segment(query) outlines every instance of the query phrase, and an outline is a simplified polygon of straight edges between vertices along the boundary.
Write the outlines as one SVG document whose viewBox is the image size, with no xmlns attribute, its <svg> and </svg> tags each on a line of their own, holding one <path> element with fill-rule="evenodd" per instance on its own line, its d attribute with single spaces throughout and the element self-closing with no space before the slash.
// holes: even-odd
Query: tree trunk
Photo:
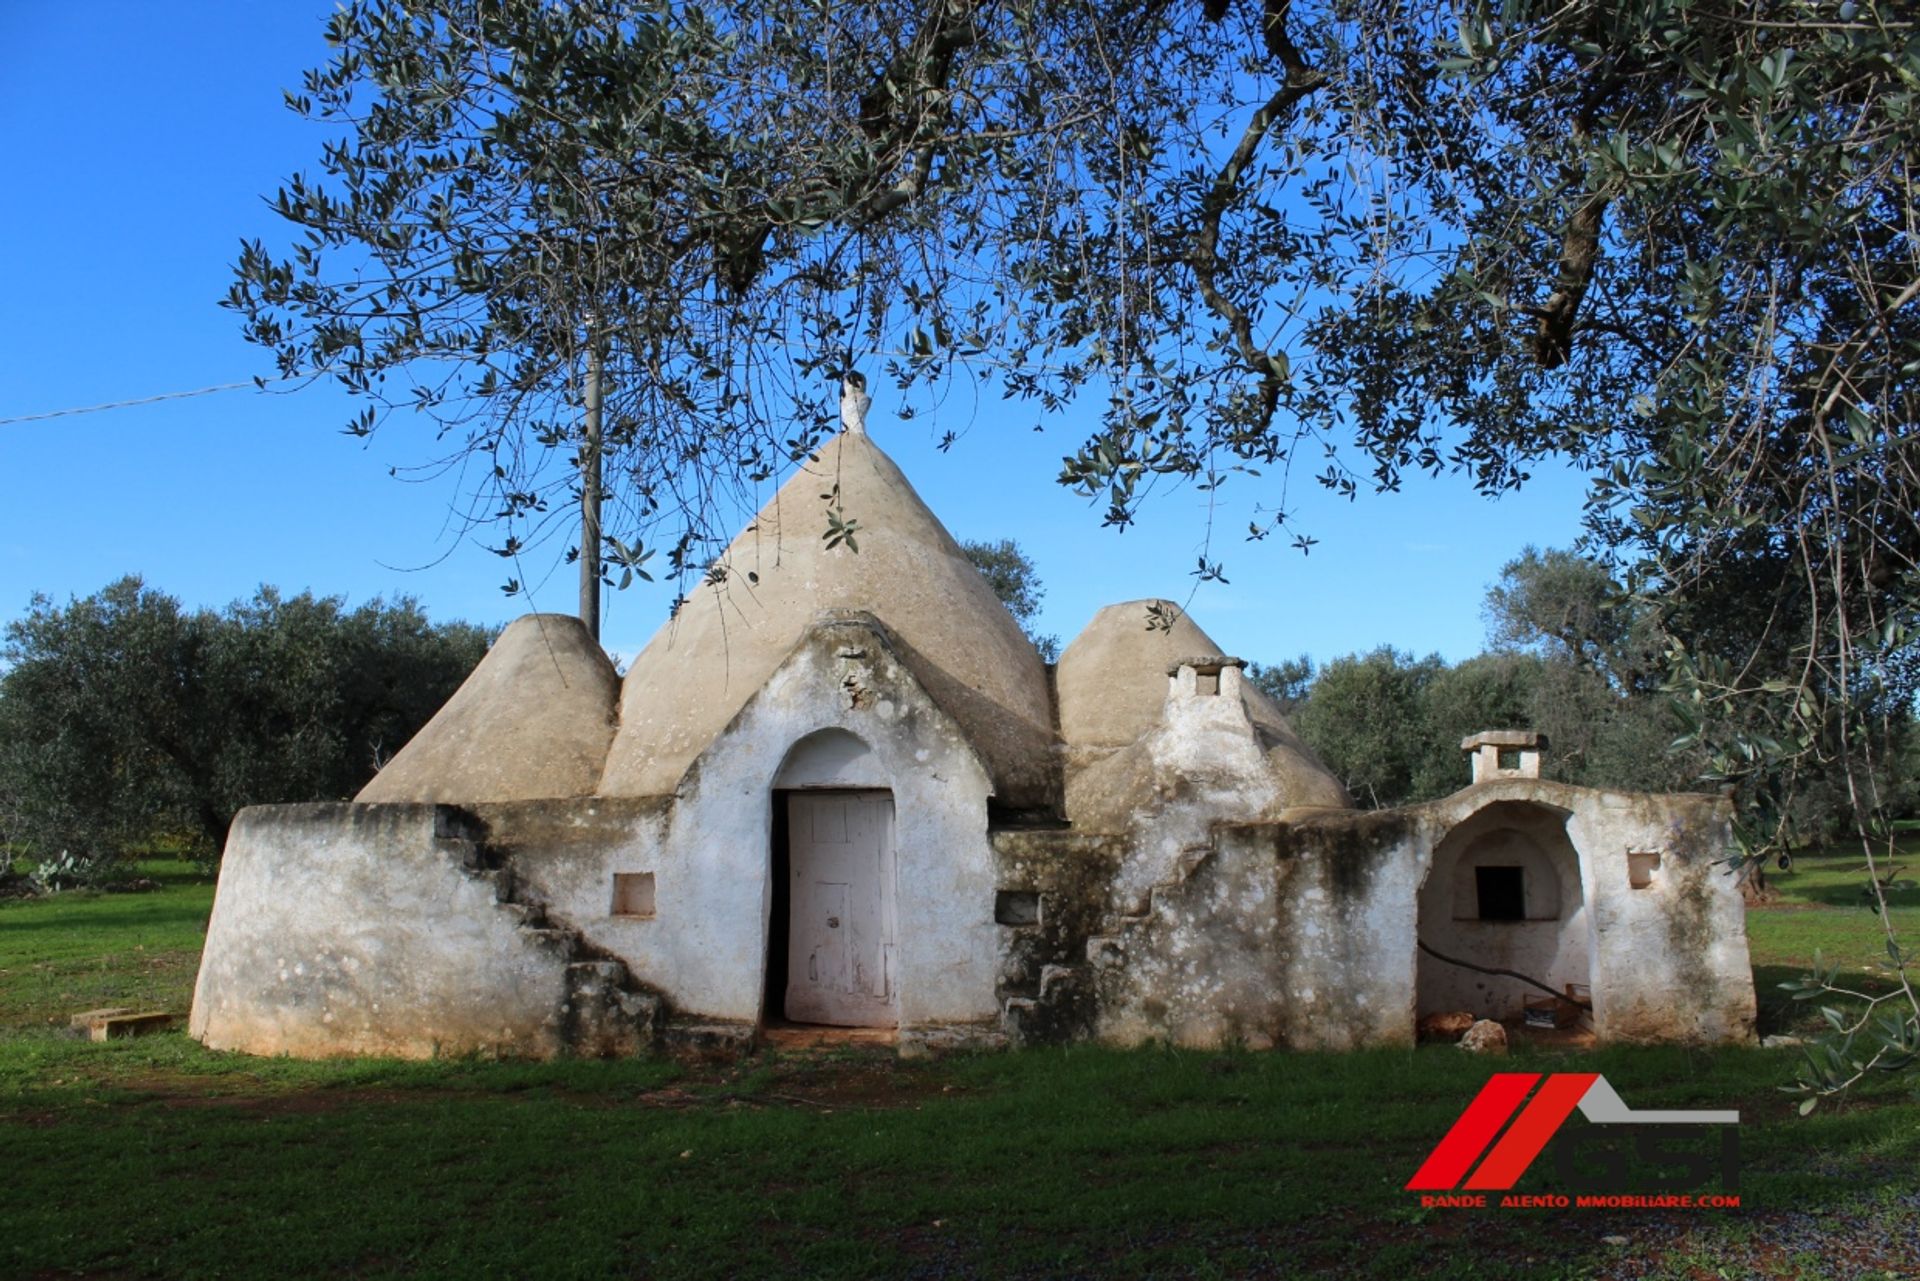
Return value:
<svg viewBox="0 0 1920 1281">
<path fill-rule="evenodd" d="M 579 560 L 580 570 L 579 614 L 590 635 L 596 642 L 600 639 L 601 517 L 602 497 L 601 444 L 602 440 L 601 353 L 597 328 L 590 331 L 585 393 L 585 437 L 581 459 L 582 521 Z"/>
</svg>

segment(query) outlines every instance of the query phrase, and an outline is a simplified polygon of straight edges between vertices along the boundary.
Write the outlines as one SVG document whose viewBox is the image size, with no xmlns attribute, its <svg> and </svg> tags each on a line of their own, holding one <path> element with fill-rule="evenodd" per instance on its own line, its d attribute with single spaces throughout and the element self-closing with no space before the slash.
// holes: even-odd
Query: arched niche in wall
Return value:
<svg viewBox="0 0 1920 1281">
<path fill-rule="evenodd" d="M 859 736 L 840 728 L 827 728 L 808 735 L 797 741 L 789 751 L 773 781 L 774 790 L 834 789 L 888 789 L 891 784 L 877 756 Z"/>
<path fill-rule="evenodd" d="M 1538 980 L 1560 994 L 1571 984 L 1585 992 L 1592 980 L 1592 942 L 1582 888 L 1579 856 L 1566 830 L 1569 811 L 1533 802 L 1503 801 L 1482 808 L 1451 829 L 1437 845 L 1418 899 L 1418 938 L 1429 948 L 1467 966 L 1451 964 L 1422 949 L 1417 958 L 1417 1010 L 1420 1015 L 1464 1011 L 1483 1018 L 1519 1020 L 1528 999 L 1544 999 L 1547 993 L 1513 978 L 1483 972 L 1506 969 Z"/>
<path fill-rule="evenodd" d="M 1551 848 L 1555 843 L 1550 835 L 1544 843 L 1538 836 L 1514 827 L 1496 827 L 1456 848 L 1452 878 L 1451 917 L 1456 920 L 1500 920 L 1553 921 L 1566 916 L 1579 900 L 1577 865 L 1572 868 L 1573 904 L 1566 902 L 1561 872 Z"/>
</svg>

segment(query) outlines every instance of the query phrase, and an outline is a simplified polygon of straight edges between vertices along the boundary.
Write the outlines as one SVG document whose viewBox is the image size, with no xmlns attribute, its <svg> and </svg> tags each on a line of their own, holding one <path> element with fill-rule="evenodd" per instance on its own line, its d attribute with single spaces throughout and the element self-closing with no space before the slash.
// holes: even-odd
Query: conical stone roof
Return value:
<svg viewBox="0 0 1920 1281">
<path fill-rule="evenodd" d="M 359 802 L 495 802 L 587 796 L 595 789 L 611 740 L 619 679 L 610 661 L 579 619 L 570 615 L 531 614 L 512 621 L 451 699 L 357 795 Z"/>
<path fill-rule="evenodd" d="M 856 419 L 788 481 L 726 551 L 723 581 L 703 581 L 633 663 L 624 680 L 617 731 L 598 791 L 607 796 L 671 794 L 691 765 L 773 673 L 823 609 L 860 609 L 876 615 L 894 635 L 902 659 L 943 710 L 957 721 L 988 770 L 1001 805 L 1036 809 L 1054 803 L 1051 712 L 1044 665 L 1018 625 L 895 464 L 871 440 Z M 824 539 L 831 508 L 856 525 L 854 548 Z"/>
<path fill-rule="evenodd" d="M 1148 599 L 1104 606 L 1062 653 L 1055 673 L 1061 738 L 1073 757 L 1083 760 L 1132 745 L 1161 723 L 1170 667 L 1181 659 L 1222 654 L 1217 644 L 1182 608 L 1166 600 Z M 1287 805 L 1347 808 L 1351 803 L 1342 785 L 1292 729 L 1277 703 L 1249 683 L 1242 683 L 1243 700 Z M 1171 626 L 1148 628 L 1149 609 Z"/>
</svg>

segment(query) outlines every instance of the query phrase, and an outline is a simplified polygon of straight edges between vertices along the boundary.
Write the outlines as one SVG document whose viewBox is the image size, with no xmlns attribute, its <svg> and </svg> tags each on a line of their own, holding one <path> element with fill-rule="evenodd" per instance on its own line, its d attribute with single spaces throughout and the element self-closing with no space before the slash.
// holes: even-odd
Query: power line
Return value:
<svg viewBox="0 0 1920 1281">
<path fill-rule="evenodd" d="M 227 383 L 191 390 L 164 393 L 140 398 L 43 412 L 0 419 L 0 426 L 5 426 L 149 404 L 172 400 L 196 397 L 220 392 L 249 388 L 260 389 L 273 383 L 288 381 L 287 377 Z"/>
<path fill-rule="evenodd" d="M 0 427 L 114 410 L 249 388 L 261 390 L 270 385 L 311 376 L 306 373 L 276 378 L 246 380 L 131 399 L 0 418 Z M 980 352 L 947 351 L 937 357 L 939 361 L 1014 371 L 1041 373 L 1061 371 L 1065 366 L 1012 362 Z M 877 358 L 917 360 L 926 358 L 925 354 L 902 350 L 874 349 L 861 354 Z M 764 335 L 759 342 L 790 348 L 804 348 L 805 344 Z"/>
</svg>

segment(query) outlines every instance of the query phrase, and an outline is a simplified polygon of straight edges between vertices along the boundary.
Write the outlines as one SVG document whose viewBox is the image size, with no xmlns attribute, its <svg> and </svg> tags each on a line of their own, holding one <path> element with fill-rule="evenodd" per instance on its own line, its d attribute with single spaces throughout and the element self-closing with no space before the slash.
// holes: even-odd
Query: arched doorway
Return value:
<svg viewBox="0 0 1920 1281">
<path fill-rule="evenodd" d="M 1526 1000 L 1546 998 L 1549 993 L 1522 980 L 1485 971 L 1504 970 L 1534 978 L 1558 995 L 1590 993 L 1593 948 L 1577 853 L 1566 833 L 1567 811 L 1528 802 L 1496 802 L 1463 820 L 1438 844 L 1418 899 L 1418 951 L 1416 1016 L 1459 1011 L 1505 1022 L 1521 1018 Z"/>
<path fill-rule="evenodd" d="M 768 1020 L 850 1027 L 894 1027 L 898 1026 L 896 873 L 893 796 L 878 762 L 864 742 L 847 731 L 831 729 L 808 736 L 795 745 L 773 782 L 774 817 L 765 1009 Z"/>
</svg>

